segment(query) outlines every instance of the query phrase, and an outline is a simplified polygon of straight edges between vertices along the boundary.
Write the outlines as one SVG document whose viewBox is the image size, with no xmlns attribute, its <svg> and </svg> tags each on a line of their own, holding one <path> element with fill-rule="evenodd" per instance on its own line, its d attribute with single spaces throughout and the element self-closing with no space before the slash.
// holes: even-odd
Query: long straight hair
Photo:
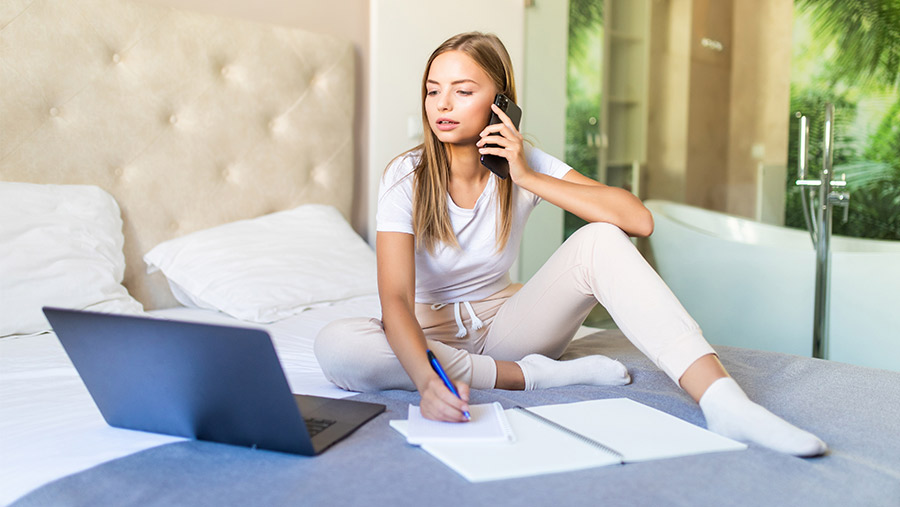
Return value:
<svg viewBox="0 0 900 507">
<path fill-rule="evenodd" d="M 467 32 L 452 37 L 440 45 L 432 54 L 427 63 L 422 81 L 422 114 L 424 142 L 410 151 L 423 150 L 414 171 L 413 212 L 413 228 L 416 239 L 416 250 L 425 249 L 432 254 L 440 243 L 459 247 L 450 219 L 447 200 L 450 174 L 450 162 L 446 145 L 437 138 L 430 126 L 425 108 L 426 85 L 431 66 L 436 57 L 448 51 L 460 51 L 473 59 L 493 81 L 498 92 L 517 102 L 512 64 L 507 50 L 496 35 L 477 32 Z M 506 245 L 511 231 L 513 185 L 510 178 L 498 179 L 497 192 L 499 203 L 496 220 L 497 228 L 496 248 L 498 252 Z"/>
</svg>

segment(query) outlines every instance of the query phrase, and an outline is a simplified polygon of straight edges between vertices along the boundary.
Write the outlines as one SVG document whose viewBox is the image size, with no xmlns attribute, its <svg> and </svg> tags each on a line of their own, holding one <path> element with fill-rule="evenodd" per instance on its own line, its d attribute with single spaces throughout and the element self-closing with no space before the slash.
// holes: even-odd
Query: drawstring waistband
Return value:
<svg viewBox="0 0 900 507">
<path fill-rule="evenodd" d="M 462 338 L 467 335 L 467 331 L 463 323 L 460 310 L 460 302 L 454 302 L 454 314 L 458 329 L 456 336 L 458 338 Z M 478 330 L 482 328 L 484 324 L 476 315 L 471 305 L 468 301 L 463 301 L 462 303 L 466 308 L 472 320 L 472 326 L 474 330 Z M 446 306 L 449 303 L 440 303 L 436 304 L 432 304 L 431 309 L 436 311 Z"/>
</svg>

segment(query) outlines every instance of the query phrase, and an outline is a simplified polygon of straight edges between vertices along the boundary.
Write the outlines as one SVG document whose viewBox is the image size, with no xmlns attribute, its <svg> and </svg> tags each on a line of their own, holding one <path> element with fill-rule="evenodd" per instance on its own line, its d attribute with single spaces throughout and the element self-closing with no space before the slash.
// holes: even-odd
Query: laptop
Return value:
<svg viewBox="0 0 900 507">
<path fill-rule="evenodd" d="M 385 410 L 385 405 L 355 401 L 292 394 L 268 333 L 259 329 L 157 319 L 141 316 L 108 314 L 44 307 L 44 313 L 107 423 L 111 426 L 309 456 L 317 455 Z"/>
</svg>

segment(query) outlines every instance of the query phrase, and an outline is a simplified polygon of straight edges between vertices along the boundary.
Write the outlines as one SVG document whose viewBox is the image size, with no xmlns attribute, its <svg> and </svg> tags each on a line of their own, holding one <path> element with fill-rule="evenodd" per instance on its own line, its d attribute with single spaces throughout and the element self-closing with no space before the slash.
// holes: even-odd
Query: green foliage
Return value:
<svg viewBox="0 0 900 507">
<path fill-rule="evenodd" d="M 570 0 L 569 5 L 568 59 L 567 88 L 568 102 L 566 116 L 566 146 L 565 161 L 574 169 L 591 178 L 596 178 L 599 154 L 595 142 L 599 129 L 598 119 L 600 115 L 600 97 L 589 90 L 599 89 L 600 71 L 600 63 L 591 61 L 588 45 L 595 42 L 597 34 L 602 31 L 603 19 L 603 0 Z M 564 221 L 564 238 L 568 236 L 587 222 L 566 211 Z"/>
<path fill-rule="evenodd" d="M 882 162 L 890 166 L 891 173 L 894 178 L 900 177 L 900 96 L 883 118 L 866 151 L 866 158 L 870 160 Z"/>
<path fill-rule="evenodd" d="M 809 117 L 810 133 L 810 179 L 819 178 L 822 164 L 825 101 L 835 103 L 835 140 L 834 171 L 836 178 L 845 173 L 850 194 L 849 219 L 845 224 L 842 219 L 843 209 L 835 207 L 833 225 L 834 234 L 858 237 L 900 240 L 900 216 L 897 212 L 900 201 L 900 0 L 796 0 L 797 10 L 810 14 L 812 21 L 813 44 L 808 50 L 820 56 L 815 67 L 820 70 L 808 88 L 791 90 L 791 117 L 785 222 L 788 226 L 805 228 L 800 196 L 801 189 L 795 185 L 797 161 L 797 135 L 799 121 L 792 113 L 801 112 Z M 877 95 L 886 93 L 894 94 L 898 99 L 882 119 L 876 131 L 867 137 L 859 132 L 854 124 L 858 101 L 871 94 Z"/>
<path fill-rule="evenodd" d="M 835 74 L 832 80 L 843 80 L 862 86 L 877 84 L 892 87 L 900 85 L 900 0 L 795 0 L 798 10 L 811 14 L 818 44 L 817 50 L 822 52 L 834 42 L 833 70 Z"/>
<path fill-rule="evenodd" d="M 791 110 L 788 170 L 788 183 L 792 183 L 796 178 L 798 147 L 799 115 L 806 115 L 809 127 L 809 162 L 811 174 L 817 175 L 822 168 L 825 115 L 825 104 L 831 102 L 835 106 L 834 150 L 833 161 L 835 166 L 846 164 L 857 158 L 855 143 L 849 133 L 855 120 L 857 103 L 847 93 L 839 94 L 833 89 L 821 87 L 799 90 L 792 86 L 791 91 Z"/>
<path fill-rule="evenodd" d="M 825 102 L 833 100 L 835 104 L 835 132 L 834 177 L 846 174 L 850 196 L 849 218 L 846 223 L 842 221 L 843 209 L 834 208 L 833 233 L 841 235 L 877 239 L 900 240 L 900 216 L 896 212 L 900 206 L 900 99 L 884 118 L 876 134 L 871 137 L 863 157 L 857 152 L 855 139 L 849 134 L 854 120 L 856 102 L 848 98 L 847 94 L 835 95 L 832 91 L 823 89 L 792 91 L 792 111 L 807 114 L 810 123 L 809 178 L 819 178 L 823 160 L 824 110 Z M 785 219 L 785 224 L 790 227 L 806 228 L 800 195 L 802 189 L 794 184 L 797 177 L 798 137 L 799 121 L 793 114 L 791 119 Z"/>
<path fill-rule="evenodd" d="M 603 23 L 603 0 L 569 0 L 568 48 L 569 57 L 570 59 L 583 57 L 586 52 L 586 45 L 590 33 Z"/>
<path fill-rule="evenodd" d="M 597 149 L 594 145 L 594 139 L 599 131 L 599 127 L 596 123 L 600 110 L 599 100 L 577 99 L 569 102 L 567 107 L 566 128 L 566 147 L 565 158 L 567 163 L 581 173 L 595 179 L 599 160 L 599 154 Z M 595 120 L 595 125 L 591 125 L 591 117 Z"/>
<path fill-rule="evenodd" d="M 900 206 L 900 180 L 892 179 L 877 185 L 872 185 L 860 188 L 851 188 L 851 194 L 849 214 L 850 219 L 847 223 L 843 223 L 840 216 L 840 208 L 836 208 L 834 212 L 833 230 L 835 234 L 873 239 L 894 240 L 900 240 L 900 215 L 896 214 Z"/>
<path fill-rule="evenodd" d="M 599 160 L 599 153 L 592 141 L 599 131 L 598 125 L 591 125 L 590 118 L 597 118 L 600 109 L 599 96 L 593 100 L 573 97 L 568 104 L 566 120 L 566 149 L 565 158 L 567 163 L 580 173 L 595 179 Z M 585 224 L 585 221 L 570 213 L 565 213 L 565 238 Z"/>
<path fill-rule="evenodd" d="M 900 98 L 899 98 L 883 118 L 865 153 L 867 159 L 874 162 L 877 169 L 873 171 L 873 175 L 854 186 L 851 194 L 850 209 L 853 218 L 847 224 L 842 226 L 840 234 L 880 239 L 900 240 L 900 216 L 897 212 L 900 208 Z"/>
<path fill-rule="evenodd" d="M 807 178 L 811 179 L 818 178 L 822 168 L 824 144 L 825 103 L 832 102 L 835 106 L 835 129 L 833 162 L 835 167 L 847 164 L 857 157 L 853 139 L 847 135 L 855 118 L 856 104 L 845 95 L 836 95 L 833 90 L 821 88 L 797 90 L 792 85 L 791 94 L 791 110 L 788 165 L 786 184 L 785 225 L 789 227 L 806 228 L 800 193 L 803 189 L 795 185 L 797 179 L 798 155 L 799 146 L 798 142 L 799 122 L 798 114 L 807 116 L 809 128 L 809 149 Z"/>
</svg>

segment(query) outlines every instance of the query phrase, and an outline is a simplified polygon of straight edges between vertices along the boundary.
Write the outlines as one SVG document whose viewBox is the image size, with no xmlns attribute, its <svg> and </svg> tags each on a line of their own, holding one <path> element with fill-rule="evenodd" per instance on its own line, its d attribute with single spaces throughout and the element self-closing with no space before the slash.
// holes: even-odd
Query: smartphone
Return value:
<svg viewBox="0 0 900 507">
<path fill-rule="evenodd" d="M 509 167 L 508 162 L 505 158 L 494 155 L 481 155 L 480 160 L 482 164 L 502 179 L 508 178 L 509 172 Z M 517 129 L 519 128 L 522 112 L 521 108 L 511 100 L 502 94 L 497 94 L 494 99 L 494 103 L 507 114 Z M 488 125 L 502 123 L 501 119 L 493 111 Z M 491 144 L 487 144 L 484 146 L 493 147 L 497 147 L 497 145 Z M 500 134 L 490 134 L 494 136 Z"/>
</svg>

